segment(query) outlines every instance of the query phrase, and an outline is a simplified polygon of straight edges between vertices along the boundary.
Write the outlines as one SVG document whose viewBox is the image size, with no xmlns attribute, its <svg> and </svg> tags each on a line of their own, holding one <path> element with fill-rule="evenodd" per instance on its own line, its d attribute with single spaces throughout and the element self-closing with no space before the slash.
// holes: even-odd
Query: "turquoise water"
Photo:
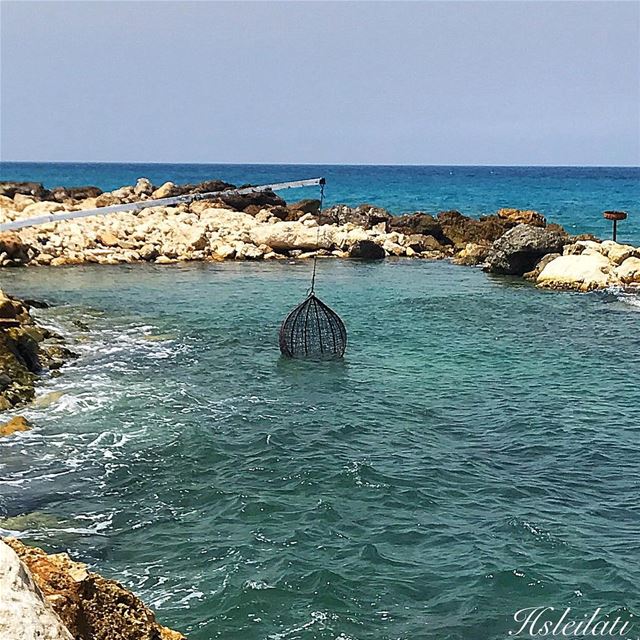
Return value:
<svg viewBox="0 0 640 640">
<path fill-rule="evenodd" d="M 573 607 L 579 617 L 601 607 L 608 613 L 640 614 L 640 509 L 638 502 L 640 467 L 640 301 L 613 292 L 584 295 L 543 291 L 523 282 L 441 262 L 390 260 L 378 264 L 320 261 L 318 294 L 344 317 L 350 336 L 345 362 L 316 364 L 281 361 L 276 343 L 279 323 L 308 287 L 310 263 L 239 263 L 6 270 L 1 286 L 23 296 L 45 298 L 57 305 L 38 314 L 43 321 L 66 332 L 82 357 L 59 377 L 45 382 L 40 393 L 62 392 L 50 406 L 22 412 L 36 423 L 35 430 L 0 441 L 0 515 L 32 514 L 32 523 L 19 534 L 52 550 L 66 550 L 129 586 L 157 609 L 160 620 L 195 639 L 494 640 L 507 637 L 515 610 L 536 606 Z"/>
<path fill-rule="evenodd" d="M 421 210 L 433 213 L 454 208 L 473 216 L 492 213 L 502 207 L 534 208 L 574 233 L 593 233 L 603 238 L 611 236 L 610 224 L 601 219 L 605 209 L 620 209 L 629 212 L 629 219 L 620 225 L 619 236 L 620 241 L 640 244 L 640 167 L 475 167 L 451 166 L 257 165 L 30 163 L 0 163 L 0 180 L 32 180 L 44 182 L 47 187 L 92 184 L 107 190 L 134 183 L 138 177 L 146 176 L 156 184 L 169 180 L 179 183 L 195 182 L 217 178 L 236 184 L 260 184 L 323 176 L 327 178 L 327 204 L 344 203 L 355 205 L 367 202 L 382 206 L 397 214 Z M 317 190 L 307 189 L 282 193 L 286 199 L 295 200 L 305 197 L 317 197 Z"/>
</svg>

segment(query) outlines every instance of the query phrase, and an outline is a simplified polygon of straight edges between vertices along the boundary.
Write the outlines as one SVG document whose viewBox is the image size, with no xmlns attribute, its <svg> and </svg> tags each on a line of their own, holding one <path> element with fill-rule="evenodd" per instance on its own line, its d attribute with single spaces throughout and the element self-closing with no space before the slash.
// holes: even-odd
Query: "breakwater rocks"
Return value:
<svg viewBox="0 0 640 640">
<path fill-rule="evenodd" d="M 31 305 L 40 304 L 33 301 L 29 303 L 15 299 L 0 290 L 0 411 L 22 404 L 33 399 L 35 391 L 35 384 L 39 376 L 45 373 L 56 373 L 64 363 L 75 357 L 74 353 L 65 346 L 61 337 L 48 329 L 37 324 L 29 311 Z"/>
<path fill-rule="evenodd" d="M 45 640 L 186 640 L 182 634 L 160 625 L 152 612 L 140 599 L 117 582 L 88 571 L 86 565 L 72 560 L 64 553 L 50 555 L 38 548 L 28 547 L 16 539 L 6 538 L 0 541 L 0 637 L 15 640 L 31 640 L 36 637 Z"/>
<path fill-rule="evenodd" d="M 571 236 L 559 225 L 549 224 L 541 214 L 532 210 L 506 209 L 476 219 L 451 210 L 432 215 L 421 212 L 396 217 L 374 205 L 347 206 L 341 204 L 320 211 L 317 199 L 288 204 L 272 191 L 239 196 L 228 183 L 213 181 L 195 185 L 153 184 L 141 177 L 135 185 L 104 193 L 95 187 L 46 189 L 37 183 L 0 183 L 0 223 L 64 210 L 78 210 L 215 190 L 231 190 L 212 199 L 170 207 L 152 207 L 144 210 L 52 223 L 0 234 L 0 266 L 35 265 L 114 264 L 144 261 L 165 264 L 193 260 L 258 260 L 324 257 L 379 259 L 391 256 L 436 259 L 447 258 L 464 265 L 482 265 L 489 272 L 530 277 L 541 286 L 574 289 L 583 291 L 610 286 L 634 287 L 640 283 L 640 249 L 601 241 L 591 235 Z"/>
</svg>

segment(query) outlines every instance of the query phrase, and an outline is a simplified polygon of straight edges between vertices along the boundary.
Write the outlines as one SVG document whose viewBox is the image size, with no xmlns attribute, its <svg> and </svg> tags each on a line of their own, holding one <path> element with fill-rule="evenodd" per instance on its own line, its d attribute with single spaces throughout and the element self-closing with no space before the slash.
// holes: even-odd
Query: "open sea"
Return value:
<svg viewBox="0 0 640 640">
<path fill-rule="evenodd" d="M 280 359 L 277 342 L 278 325 L 309 287 L 310 261 L 0 269 L 0 288 L 19 296 L 44 299 L 53 306 L 35 312 L 40 321 L 64 334 L 80 358 L 41 384 L 35 404 L 16 412 L 35 422 L 34 430 L 0 440 L 0 534 L 12 534 L 52 551 L 66 551 L 134 590 L 157 611 L 159 620 L 197 640 L 506 640 L 517 627 L 513 613 L 526 607 L 571 607 L 575 619 L 601 612 L 635 621 L 640 609 L 640 299 L 617 291 L 583 294 L 539 290 L 525 282 L 443 262 L 391 259 L 378 263 L 319 260 L 316 292 L 344 319 L 350 339 L 344 362 L 306 363 Z M 221 178 L 238 184 L 327 176 L 329 202 L 372 202 L 397 212 L 457 208 L 467 214 L 489 213 L 502 206 L 533 207 L 571 230 L 607 235 L 601 212 L 614 207 L 630 212 L 619 238 L 640 244 L 639 169 L 578 168 L 374 167 L 2 164 L 2 179 L 41 180 L 48 186 L 90 184 L 112 189 L 146 175 L 154 182 Z"/>
</svg>

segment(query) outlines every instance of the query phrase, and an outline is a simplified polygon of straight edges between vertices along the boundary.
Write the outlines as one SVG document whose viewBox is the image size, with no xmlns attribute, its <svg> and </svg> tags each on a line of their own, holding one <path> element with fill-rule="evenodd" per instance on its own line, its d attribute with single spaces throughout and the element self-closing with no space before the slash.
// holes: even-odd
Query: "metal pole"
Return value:
<svg viewBox="0 0 640 640">
<path fill-rule="evenodd" d="M 152 207 L 188 203 L 195 201 L 208 199 L 222 195 L 242 195 L 269 190 L 276 191 L 324 184 L 324 178 L 314 178 L 305 180 L 261 185 L 237 189 L 183 195 L 173 197 L 115 205 L 88 210 L 70 211 L 59 213 L 53 213 L 0 224 L 0 232 L 20 229 L 47 223 L 113 213 L 129 211 L 137 211 Z"/>
</svg>

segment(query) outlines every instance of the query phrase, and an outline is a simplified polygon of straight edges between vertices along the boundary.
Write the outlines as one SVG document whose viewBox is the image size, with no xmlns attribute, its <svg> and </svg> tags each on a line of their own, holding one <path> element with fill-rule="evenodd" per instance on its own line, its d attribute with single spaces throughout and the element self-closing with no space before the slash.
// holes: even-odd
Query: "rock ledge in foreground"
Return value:
<svg viewBox="0 0 640 640">
<path fill-rule="evenodd" d="M 28 582 L 31 578 L 44 598 L 44 603 L 54 611 L 70 633 L 42 637 L 52 640 L 111 640 L 186 640 L 184 635 L 158 624 L 153 613 L 140 599 L 117 582 L 88 571 L 85 564 L 72 561 L 66 553 L 49 555 L 41 549 L 27 546 L 14 538 L 7 538 L 0 542 L 0 564 L 3 555 L 16 554 L 31 574 L 24 573 L 23 580 Z M 17 636 L 25 640 L 40 636 Z M 0 603 L 4 598 L 4 594 L 0 592 Z M 6 616 L 10 619 L 11 611 Z"/>
</svg>

